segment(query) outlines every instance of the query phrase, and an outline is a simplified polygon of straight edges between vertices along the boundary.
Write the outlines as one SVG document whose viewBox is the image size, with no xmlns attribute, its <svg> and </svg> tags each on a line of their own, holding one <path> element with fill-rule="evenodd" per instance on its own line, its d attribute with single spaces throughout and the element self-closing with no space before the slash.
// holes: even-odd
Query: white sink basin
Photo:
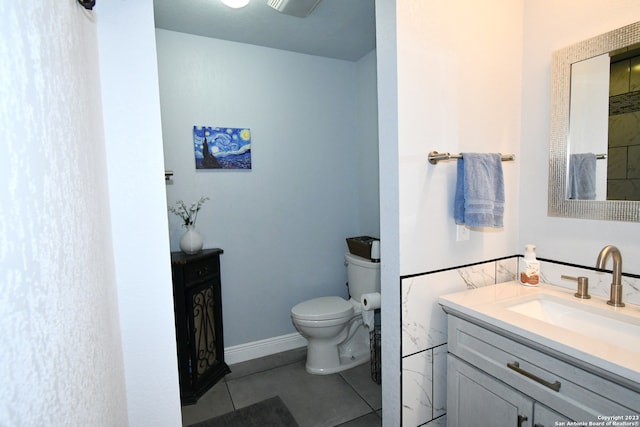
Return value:
<svg viewBox="0 0 640 427">
<path fill-rule="evenodd" d="M 579 300 L 573 301 L 547 294 L 541 293 L 505 302 L 501 305 L 505 308 L 512 311 L 549 324 L 558 327 L 568 330 L 599 341 L 604 341 L 635 352 L 640 352 L 640 319 L 622 314 L 614 309 L 596 307 L 583 303 Z"/>
</svg>

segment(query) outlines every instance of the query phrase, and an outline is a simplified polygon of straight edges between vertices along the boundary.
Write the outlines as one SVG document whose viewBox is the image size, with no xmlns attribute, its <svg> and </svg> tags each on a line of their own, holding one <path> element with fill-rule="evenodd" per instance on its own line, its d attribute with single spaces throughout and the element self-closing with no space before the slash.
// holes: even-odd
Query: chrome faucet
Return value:
<svg viewBox="0 0 640 427">
<path fill-rule="evenodd" d="M 607 304 L 617 307 L 624 307 L 625 305 L 622 301 L 622 284 L 621 280 L 622 268 L 622 259 L 620 251 L 614 245 L 606 245 L 600 252 L 597 258 L 596 264 L 596 268 L 600 269 L 604 269 L 608 256 L 611 255 L 613 262 L 612 280 L 611 285 L 610 298 L 607 302 Z"/>
</svg>

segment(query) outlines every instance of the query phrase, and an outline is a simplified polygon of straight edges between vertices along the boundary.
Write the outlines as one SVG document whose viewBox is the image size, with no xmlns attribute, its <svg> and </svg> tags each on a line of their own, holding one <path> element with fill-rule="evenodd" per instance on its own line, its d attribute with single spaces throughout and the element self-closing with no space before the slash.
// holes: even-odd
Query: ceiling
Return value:
<svg viewBox="0 0 640 427">
<path fill-rule="evenodd" d="M 235 9 L 227 7 L 218 0 L 154 0 L 155 24 L 158 28 L 214 38 L 256 45 L 314 55 L 352 61 L 357 61 L 375 48 L 375 21 L 374 0 L 322 0 L 310 16 L 303 18 L 287 15 L 279 12 L 267 5 L 267 0 L 252 0 L 245 8 Z"/>
</svg>

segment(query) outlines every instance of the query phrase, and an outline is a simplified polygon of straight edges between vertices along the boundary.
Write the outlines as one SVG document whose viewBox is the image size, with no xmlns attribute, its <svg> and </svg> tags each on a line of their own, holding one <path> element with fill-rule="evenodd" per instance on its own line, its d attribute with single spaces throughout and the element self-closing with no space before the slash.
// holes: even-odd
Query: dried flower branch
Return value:
<svg viewBox="0 0 640 427">
<path fill-rule="evenodd" d="M 183 222 L 183 226 L 187 227 L 190 225 L 195 225 L 197 218 L 198 213 L 205 201 L 209 200 L 209 197 L 202 196 L 197 203 L 192 203 L 190 207 L 187 208 L 186 204 L 181 200 L 176 202 L 177 207 L 170 206 L 168 210 L 181 218 Z"/>
</svg>

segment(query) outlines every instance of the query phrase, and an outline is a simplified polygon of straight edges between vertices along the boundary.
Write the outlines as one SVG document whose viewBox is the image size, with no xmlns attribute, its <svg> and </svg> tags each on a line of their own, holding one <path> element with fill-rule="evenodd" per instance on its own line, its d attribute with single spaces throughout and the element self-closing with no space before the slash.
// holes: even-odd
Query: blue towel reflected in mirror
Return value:
<svg viewBox="0 0 640 427">
<path fill-rule="evenodd" d="M 580 153 L 578 154 L 571 154 L 569 160 L 569 166 L 567 192 L 567 199 L 590 200 L 595 200 L 596 196 L 596 155 L 592 153 Z"/>
</svg>

